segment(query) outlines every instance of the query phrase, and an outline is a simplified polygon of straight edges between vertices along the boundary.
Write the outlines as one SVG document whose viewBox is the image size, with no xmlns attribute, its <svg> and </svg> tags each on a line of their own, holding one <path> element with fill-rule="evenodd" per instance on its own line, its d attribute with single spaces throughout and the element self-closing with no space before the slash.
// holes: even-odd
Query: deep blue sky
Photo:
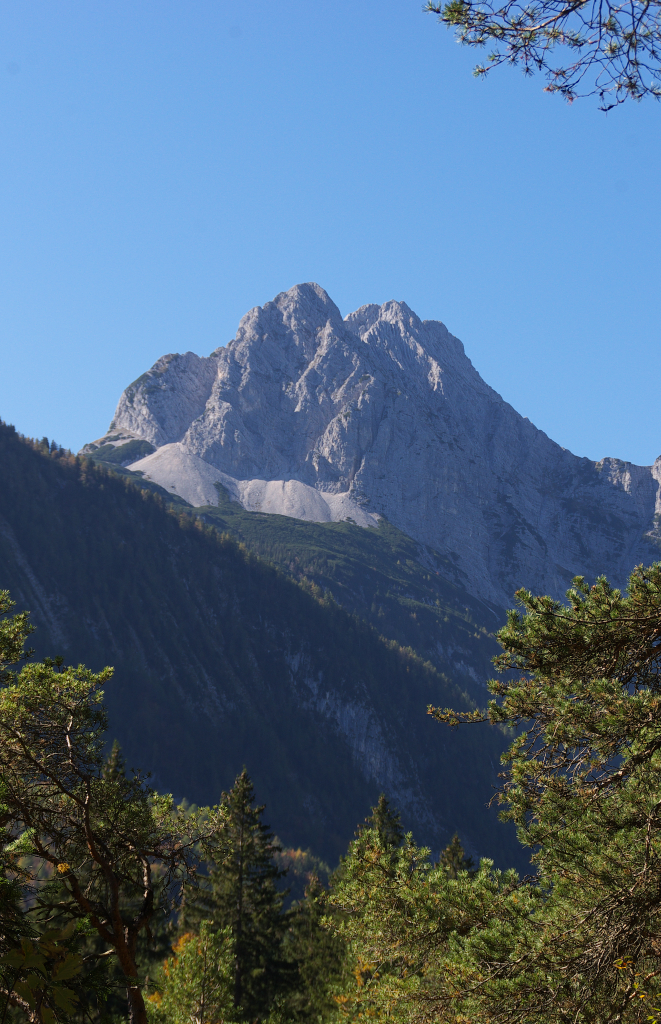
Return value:
<svg viewBox="0 0 661 1024">
<path fill-rule="evenodd" d="M 204 354 L 231 338 L 243 313 L 300 281 L 317 280 L 345 313 L 365 303 L 403 298 L 422 318 L 441 319 L 461 340 L 485 380 L 561 445 L 597 460 L 607 454 L 646 464 L 661 454 L 661 407 L 658 396 L 661 289 L 659 285 L 661 106 L 650 102 L 601 114 L 590 100 L 569 105 L 543 92 L 543 81 L 506 68 L 479 82 L 470 73 L 481 54 L 460 48 L 416 0 L 231 0 L 0 0 L 0 416 L 28 435 L 47 435 L 74 449 L 105 432 L 121 390 L 165 352 L 191 350 Z"/>
</svg>

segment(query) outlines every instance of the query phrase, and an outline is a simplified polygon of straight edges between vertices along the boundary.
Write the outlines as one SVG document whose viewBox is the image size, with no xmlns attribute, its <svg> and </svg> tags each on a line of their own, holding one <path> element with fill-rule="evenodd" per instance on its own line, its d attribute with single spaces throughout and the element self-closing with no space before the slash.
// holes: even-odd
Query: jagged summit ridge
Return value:
<svg viewBox="0 0 661 1024">
<path fill-rule="evenodd" d="M 453 561 L 456 577 L 470 592 L 501 604 L 511 604 L 513 591 L 521 585 L 561 595 L 576 572 L 592 577 L 604 572 L 621 582 L 636 562 L 654 558 L 661 466 L 637 467 L 609 459 L 599 464 L 571 455 L 520 415 L 481 379 L 457 340 L 440 321 L 421 321 L 404 302 L 365 305 L 345 318 L 320 285 L 302 283 L 242 318 L 235 339 L 206 358 L 189 353 L 164 356 L 122 394 L 109 433 L 94 445 L 111 445 L 127 454 L 126 464 L 197 506 L 216 503 L 219 483 L 246 508 L 323 522 L 349 518 L 366 527 L 376 525 L 382 515 L 412 537 Z"/>
</svg>

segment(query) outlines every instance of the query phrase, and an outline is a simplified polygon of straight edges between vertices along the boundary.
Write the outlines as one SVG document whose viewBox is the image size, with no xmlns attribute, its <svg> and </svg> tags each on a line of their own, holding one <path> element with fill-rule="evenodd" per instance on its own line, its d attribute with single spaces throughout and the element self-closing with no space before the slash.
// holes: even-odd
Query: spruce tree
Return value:
<svg viewBox="0 0 661 1024">
<path fill-rule="evenodd" d="M 115 739 L 109 754 L 102 769 L 102 778 L 106 781 L 117 782 L 126 777 L 127 773 L 126 764 L 119 742 Z"/>
<path fill-rule="evenodd" d="M 282 905 L 287 892 L 279 890 L 276 883 L 286 874 L 274 864 L 274 854 L 280 850 L 269 828 L 262 820 L 264 806 L 254 806 L 254 788 L 245 767 L 229 793 L 223 793 L 221 807 L 223 826 L 206 852 L 210 868 L 207 895 L 200 903 L 216 929 L 230 928 L 234 950 L 232 991 L 235 1016 L 241 1020 L 255 1020 L 267 1017 L 276 994 L 287 986 L 291 968 L 282 955 L 282 943 L 287 924 Z"/>
<path fill-rule="evenodd" d="M 465 853 L 457 833 L 455 833 L 449 845 L 441 852 L 439 860 L 439 867 L 444 869 L 449 878 L 456 879 L 461 871 L 467 871 L 470 876 L 475 876 L 476 872 L 473 859 Z"/>
<path fill-rule="evenodd" d="M 289 925 L 284 945 L 285 955 L 297 972 L 295 984 L 278 1002 L 276 1009 L 281 1019 L 288 1022 L 315 1022 L 319 1024 L 336 1019 L 339 1010 L 336 998 L 346 985 L 349 972 L 347 943 L 336 927 L 329 924 L 329 919 L 338 915 L 328 901 L 328 893 L 314 874 L 305 890 L 305 897 L 294 905 L 289 916 Z"/>
<path fill-rule="evenodd" d="M 372 809 L 371 815 L 367 818 L 362 830 L 368 829 L 376 832 L 382 849 L 393 850 L 400 846 L 404 837 L 400 814 L 392 808 L 385 794 L 381 793 L 377 803 Z"/>
</svg>

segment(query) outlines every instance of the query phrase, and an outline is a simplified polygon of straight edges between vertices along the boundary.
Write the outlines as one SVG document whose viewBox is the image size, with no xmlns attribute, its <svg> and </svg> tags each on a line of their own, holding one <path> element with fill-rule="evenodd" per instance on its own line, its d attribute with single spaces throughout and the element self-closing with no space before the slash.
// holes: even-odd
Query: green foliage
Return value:
<svg viewBox="0 0 661 1024">
<path fill-rule="evenodd" d="M 83 965 L 82 956 L 70 950 L 71 927 L 64 931 L 50 929 L 37 938 L 22 938 L 19 946 L 13 947 L 0 958 L 0 970 L 4 976 L 11 975 L 11 981 L 3 986 L 6 1005 L 20 1011 L 30 1019 L 38 1019 L 45 1024 L 53 1024 L 57 1021 L 68 1022 L 78 1009 L 79 995 L 71 984 L 81 972 Z"/>
<path fill-rule="evenodd" d="M 476 873 L 472 858 L 466 856 L 460 841 L 458 834 L 455 833 L 449 845 L 441 853 L 439 860 L 439 865 L 451 879 L 456 879 L 463 870 L 472 876 Z"/>
<path fill-rule="evenodd" d="M 514 728 L 516 737 L 504 757 L 508 770 L 501 798 L 505 815 L 516 823 L 521 841 L 532 850 L 539 877 L 527 887 L 543 900 L 536 918 L 511 941 L 507 962 L 487 956 L 482 964 L 484 1003 L 505 1022 L 531 1019 L 588 1021 L 645 1020 L 659 999 L 658 924 L 661 907 L 661 829 L 660 808 L 661 690 L 659 663 L 661 656 L 661 564 L 633 570 L 625 596 L 601 578 L 591 587 L 578 577 L 565 604 L 521 590 L 516 594 L 523 612 L 512 611 L 498 637 L 504 649 L 496 664 L 506 677 L 490 684 L 497 699 L 489 704 L 488 718 Z M 437 712 L 439 719 L 454 724 L 466 716 Z M 520 993 L 515 1004 L 512 989 Z"/>
<path fill-rule="evenodd" d="M 383 851 L 394 850 L 400 847 L 404 839 L 404 835 L 399 812 L 393 810 L 386 796 L 382 793 L 370 816 L 366 820 L 366 829 L 374 832 L 378 840 L 379 846 Z"/>
<path fill-rule="evenodd" d="M 492 47 L 485 65 L 478 65 L 474 74 L 484 77 L 491 68 L 504 64 L 520 65 L 526 75 L 543 70 L 547 80 L 546 91 L 558 93 L 570 102 L 582 95 L 599 95 L 602 111 L 630 99 L 639 100 L 647 96 L 661 98 L 661 14 L 659 2 L 652 2 L 633 7 L 623 3 L 611 4 L 606 10 L 600 5 L 582 3 L 556 4 L 549 0 L 527 3 L 520 0 L 490 0 L 478 3 L 474 0 L 428 0 L 424 10 L 438 14 L 440 22 L 456 30 L 459 41 L 464 45 Z"/>
<path fill-rule="evenodd" d="M 245 768 L 229 793 L 224 793 L 213 830 L 200 844 L 207 872 L 199 878 L 200 884 L 184 903 L 179 920 L 184 942 L 174 949 L 179 958 L 186 949 L 185 984 L 199 987 L 207 969 L 193 955 L 205 934 L 216 942 L 223 936 L 223 975 L 215 980 L 229 995 L 228 1015 L 235 1021 L 270 1019 L 271 1024 L 282 1022 L 326 1022 L 336 1018 L 336 998 L 345 974 L 346 946 L 341 936 L 324 926 L 329 909 L 325 890 L 311 869 L 322 863 L 308 851 L 283 851 L 262 820 L 264 806 L 255 806 L 254 790 Z M 155 1021 L 175 1005 L 171 980 L 177 963 L 169 960 L 164 969 L 166 981 L 157 979 L 157 992 L 150 996 Z M 291 862 L 300 873 L 310 875 L 303 897 L 287 910 L 283 909 L 288 891 L 281 886 L 286 864 Z M 180 999 L 180 1006 L 191 1005 L 188 994 Z"/>
<path fill-rule="evenodd" d="M 182 935 L 173 949 L 174 956 L 167 959 L 156 981 L 156 991 L 147 996 L 148 1020 L 154 1024 L 214 1024 L 226 1024 L 233 1019 L 233 984 L 234 952 L 230 928 L 215 931 L 209 922 L 203 922 L 197 935 L 190 933 Z"/>
<path fill-rule="evenodd" d="M 347 982 L 347 948 L 345 940 L 338 930 L 328 924 L 333 918 L 326 891 L 314 875 L 308 885 L 303 899 L 295 904 L 288 916 L 288 926 L 283 945 L 283 953 L 295 973 L 292 983 L 288 989 L 277 997 L 270 1016 L 274 1021 L 326 1023 L 337 1019 L 338 1001 Z"/>
<path fill-rule="evenodd" d="M 442 855 L 440 865 L 431 864 L 428 849 L 418 847 L 410 834 L 395 843 L 384 841 L 377 828 L 360 828 L 332 885 L 330 902 L 341 914 L 328 922 L 348 944 L 351 983 L 346 985 L 338 1000 L 343 1020 L 356 1021 L 367 1018 L 422 1022 L 474 1020 L 475 999 L 462 999 L 462 978 L 471 978 L 480 954 L 470 944 L 492 947 L 501 939 L 504 928 L 511 934 L 524 926 L 532 909 L 530 900 L 521 900 L 516 873 L 494 872 L 491 862 L 484 860 L 478 873 L 460 867 L 454 875 L 445 868 L 448 860 L 464 857 L 455 844 Z"/>
<path fill-rule="evenodd" d="M 532 851 L 537 874 L 520 880 L 514 872 L 499 873 L 486 860 L 474 871 L 456 836 L 434 866 L 409 835 L 393 849 L 376 827 L 360 829 L 334 881 L 330 901 L 341 913 L 331 924 L 347 940 L 354 981 L 344 989 L 340 1002 L 346 1020 L 383 1019 L 413 1022 L 457 1022 L 517 1024 L 625 1024 L 660 1019 L 659 924 L 661 909 L 661 762 L 661 564 L 633 571 L 626 597 L 601 579 L 592 587 L 577 578 L 565 604 L 521 591 L 517 596 L 524 612 L 512 612 L 498 637 L 504 650 L 496 661 L 504 676 L 490 685 L 496 697 L 485 714 L 431 711 L 449 725 L 486 719 L 509 726 L 514 738 L 504 760 L 507 770 L 501 798 L 505 815 L 516 823 L 521 841 Z"/>
<path fill-rule="evenodd" d="M 105 714 L 101 689 L 111 670 L 96 674 L 50 661 L 28 664 L 15 672 L 30 625 L 24 616 L 0 620 L 0 660 L 7 670 L 0 694 L 0 780 L 3 802 L 2 886 L 0 890 L 0 989 L 12 1020 L 37 1020 L 46 1024 L 77 1020 L 105 1020 L 117 1004 L 112 990 L 120 979 L 128 989 L 125 1011 L 135 1023 L 180 1021 L 327 1020 L 336 1006 L 328 992 L 343 964 L 344 942 L 322 930 L 322 891 L 313 878 L 307 899 L 286 914 L 282 909 L 286 893 L 278 885 L 284 873 L 273 860 L 282 851 L 262 819 L 263 807 L 255 807 L 253 787 L 245 768 L 218 808 L 174 808 L 172 798 L 158 796 L 135 774 L 128 776 L 118 743 L 103 757 Z M 205 917 L 196 934 L 186 933 L 151 984 L 146 1007 L 142 991 L 140 936 L 149 930 L 159 906 L 170 913 L 184 881 L 190 898 L 198 891 L 194 848 L 201 850 L 210 868 L 196 906 Z M 184 909 L 195 918 L 195 899 Z M 5 594 L 2 607 L 8 613 L 12 605 Z M 309 854 L 306 867 L 316 862 Z"/>
<path fill-rule="evenodd" d="M 0 685 L 7 684 L 15 679 L 15 665 L 31 656 L 32 652 L 25 647 L 28 636 L 34 631 L 34 626 L 29 623 L 29 613 L 25 611 L 19 614 L 8 615 L 16 603 L 10 599 L 9 591 L 0 591 Z"/>
<path fill-rule="evenodd" d="M 197 903 L 188 908 L 185 924 L 201 915 L 218 931 L 228 929 L 232 946 L 232 1006 L 236 1020 L 254 1020 L 266 1017 L 278 991 L 285 989 L 291 985 L 290 972 L 281 950 L 286 924 L 283 908 L 284 893 L 276 885 L 284 873 L 274 863 L 274 855 L 280 851 L 268 827 L 262 820 L 264 806 L 254 806 L 254 788 L 245 768 L 238 776 L 232 789 L 222 797 L 217 826 L 201 846 L 209 871 L 207 887 L 199 892 Z"/>
<path fill-rule="evenodd" d="M 539 849 L 534 858 L 542 879 L 557 879 L 550 902 L 558 916 L 558 926 L 548 935 L 554 965 L 563 972 L 583 1005 L 602 1000 L 635 1019 L 641 991 L 656 987 L 658 953 L 656 935 L 661 903 L 661 834 L 660 807 L 661 685 L 659 674 L 661 627 L 661 564 L 633 570 L 625 596 L 601 578 L 591 587 L 578 577 L 568 595 L 569 606 L 521 590 L 517 595 L 525 614 L 512 612 L 499 636 L 504 652 L 497 661 L 501 671 L 516 670 L 517 678 L 491 684 L 500 701 L 490 704 L 490 718 L 508 722 L 521 732 L 506 755 L 509 771 L 503 798 L 525 844 Z"/>
<path fill-rule="evenodd" d="M 15 839 L 5 847 L 5 866 L 12 868 L 12 859 L 27 855 L 32 859 L 33 917 L 48 924 L 63 919 L 67 928 L 79 922 L 95 930 L 107 952 L 116 957 L 124 977 L 131 1020 L 140 1023 L 146 1019 L 139 981 L 136 955 L 138 936 L 148 928 L 159 906 L 171 908 L 182 882 L 190 876 L 193 845 L 201 839 L 196 819 L 176 819 L 171 798 L 159 797 L 147 788 L 138 775 L 126 776 L 116 752 L 110 764 L 104 764 L 103 750 L 106 715 L 100 687 L 110 678 L 111 669 L 94 674 L 83 666 L 72 668 L 48 660 L 24 665 L 19 672 L 8 672 L 0 694 L 0 789 L 3 805 L 3 822 Z M 78 953 L 60 954 L 56 932 L 48 927 L 34 942 L 31 933 L 22 938 L 20 951 L 15 947 L 5 953 L 4 966 L 18 970 L 12 989 L 33 1010 L 47 998 L 64 1012 L 72 1012 L 73 1002 L 57 984 L 83 967 Z M 26 622 L 13 620 L 0 630 L 0 660 L 4 665 L 22 657 L 16 646 L 16 636 L 28 634 Z M 49 975 L 46 966 L 47 956 L 56 962 Z M 44 978 L 52 982 L 45 996 Z M 212 813 L 207 827 L 215 826 Z"/>
</svg>

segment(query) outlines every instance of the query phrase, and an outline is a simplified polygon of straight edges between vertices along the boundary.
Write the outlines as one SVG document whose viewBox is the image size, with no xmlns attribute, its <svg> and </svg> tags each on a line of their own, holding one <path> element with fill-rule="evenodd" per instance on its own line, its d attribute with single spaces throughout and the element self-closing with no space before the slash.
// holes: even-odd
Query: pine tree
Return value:
<svg viewBox="0 0 661 1024">
<path fill-rule="evenodd" d="M 498 941 L 472 945 L 480 953 L 465 993 L 480 991 L 487 1018 L 511 1024 L 524 1020 L 600 1022 L 658 1020 L 661 991 L 658 968 L 661 903 L 661 791 L 661 563 L 632 571 L 626 596 L 601 577 L 591 586 L 577 576 L 564 603 L 520 589 L 516 595 L 521 609 L 509 611 L 507 624 L 495 635 L 504 650 L 493 662 L 506 675 L 488 684 L 495 698 L 485 713 L 434 709 L 436 719 L 450 725 L 485 720 L 510 727 L 514 739 L 504 758 L 503 817 L 515 821 L 520 841 L 531 850 L 537 874 L 533 881 L 524 880 L 515 893 L 518 902 L 537 899 L 538 908 L 528 925 L 514 932 L 508 921 Z M 492 917 L 497 918 L 501 909 L 494 903 Z"/>
<path fill-rule="evenodd" d="M 208 915 L 215 929 L 230 929 L 234 952 L 232 993 L 235 1017 L 250 1021 L 267 1017 L 276 994 L 289 984 L 292 968 L 283 957 L 282 944 L 288 917 L 282 912 L 286 891 L 279 890 L 276 883 L 286 874 L 274 864 L 273 855 L 280 850 L 269 828 L 262 820 L 264 806 L 254 806 L 254 788 L 245 768 L 237 778 L 231 791 L 223 794 L 221 804 L 223 826 L 205 851 L 210 867 L 207 892 L 197 903 L 198 910 Z"/>
<path fill-rule="evenodd" d="M 228 929 L 213 932 L 208 922 L 203 922 L 199 935 L 183 934 L 173 949 L 173 956 L 167 959 L 162 970 L 162 976 L 157 980 L 156 991 L 147 996 L 147 1007 L 151 1024 L 213 1024 L 220 1020 L 226 1021 L 231 1018 L 232 994 L 231 990 L 233 961 L 231 936 Z"/>
<path fill-rule="evenodd" d="M 31 857 L 29 914 L 34 942 L 9 953 L 3 964 L 26 974 L 28 990 L 15 990 L 30 1007 L 35 979 L 41 997 L 68 1014 L 73 996 L 58 983 L 80 973 L 82 960 L 66 926 L 92 929 L 99 938 L 105 955 L 116 957 L 122 972 L 130 1020 L 135 1024 L 148 1024 L 139 980 L 138 945 L 160 909 L 171 913 L 183 882 L 192 880 L 193 848 L 201 839 L 196 821 L 180 820 L 174 812 L 171 799 L 151 792 L 139 775 L 125 776 L 118 750 L 108 771 L 104 770 L 103 746 L 107 720 L 100 687 L 113 673 L 109 668 L 95 675 L 83 666 L 64 667 L 60 658 L 25 665 L 18 673 L 14 667 L 29 654 L 22 649 L 31 629 L 26 615 L 5 617 L 13 605 L 6 592 L 0 592 L 0 825 L 13 839 L 0 867 L 7 866 L 7 855 Z M 3 885 L 0 914 L 11 919 L 13 893 Z M 46 1005 L 38 1019 L 53 1024 L 58 1011 Z M 49 959 L 57 963 L 49 994 Z M 11 990 L 3 993 L 9 1006 L 14 995 Z M 210 811 L 209 830 L 216 824 Z"/>
</svg>

